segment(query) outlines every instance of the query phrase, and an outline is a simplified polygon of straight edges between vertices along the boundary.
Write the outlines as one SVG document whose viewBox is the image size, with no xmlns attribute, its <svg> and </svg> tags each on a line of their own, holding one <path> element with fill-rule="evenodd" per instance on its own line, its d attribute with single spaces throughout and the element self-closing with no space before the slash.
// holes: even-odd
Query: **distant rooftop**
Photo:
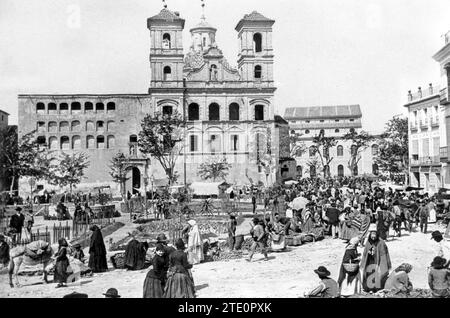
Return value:
<svg viewBox="0 0 450 318">
<path fill-rule="evenodd" d="M 297 119 L 310 119 L 333 118 L 361 118 L 362 116 L 360 105 L 338 105 L 336 106 L 323 106 L 301 107 L 291 107 L 286 109 L 284 117 L 286 120 Z"/>
<path fill-rule="evenodd" d="M 275 21 L 264 16 L 258 12 L 257 11 L 253 11 L 252 13 L 244 15 L 244 17 L 240 20 L 235 28 L 237 30 L 239 30 L 242 26 L 246 22 L 254 24 L 255 23 L 264 23 L 272 25 L 276 22 Z"/>
<path fill-rule="evenodd" d="M 147 20 L 148 28 L 152 24 L 160 22 L 166 23 L 164 22 L 179 22 L 183 25 L 181 26 L 184 27 L 185 20 L 181 18 L 179 12 L 173 12 L 167 9 L 167 8 L 163 8 L 157 15 L 151 17 Z"/>
<path fill-rule="evenodd" d="M 0 113 L 6 114 L 7 115 L 11 115 L 5 111 L 4 111 L 0 109 Z"/>
</svg>

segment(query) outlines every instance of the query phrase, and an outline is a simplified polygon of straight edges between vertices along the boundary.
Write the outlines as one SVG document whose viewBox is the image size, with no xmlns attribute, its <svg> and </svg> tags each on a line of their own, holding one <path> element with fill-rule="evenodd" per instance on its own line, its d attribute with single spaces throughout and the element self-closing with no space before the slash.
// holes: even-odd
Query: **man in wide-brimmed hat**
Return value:
<svg viewBox="0 0 450 318">
<path fill-rule="evenodd" d="M 433 259 L 433 261 L 431 264 L 431 268 L 428 275 L 428 283 L 431 290 L 434 298 L 450 298 L 450 288 L 449 290 L 450 283 L 450 279 L 449 270 L 445 266 L 448 261 L 444 258 L 438 256 Z"/>
<path fill-rule="evenodd" d="M 164 251 L 163 258 L 164 256 L 165 265 L 164 267 L 166 271 L 168 270 L 169 266 L 169 255 L 176 250 L 174 247 L 170 246 L 168 246 L 167 239 L 166 235 L 163 233 L 161 233 L 157 236 L 156 241 L 157 239 L 157 244 L 161 244 L 163 247 Z"/>
<path fill-rule="evenodd" d="M 15 211 L 17 213 L 11 216 L 9 227 L 13 229 L 13 234 L 12 238 L 14 244 L 18 239 L 20 242 L 22 230 L 25 221 L 25 217 L 22 213 L 22 208 L 20 207 L 16 207 Z"/>
<path fill-rule="evenodd" d="M 324 266 L 320 266 L 313 271 L 318 275 L 321 280 L 320 285 L 315 288 L 311 291 L 307 293 L 305 293 L 305 297 L 310 298 L 335 298 L 339 297 L 339 288 L 337 282 L 329 277 L 331 274 L 328 269 Z"/>
<path fill-rule="evenodd" d="M 120 298 L 121 296 L 119 294 L 117 289 L 115 288 L 109 288 L 106 293 L 102 294 L 106 297 L 104 298 Z"/>
</svg>

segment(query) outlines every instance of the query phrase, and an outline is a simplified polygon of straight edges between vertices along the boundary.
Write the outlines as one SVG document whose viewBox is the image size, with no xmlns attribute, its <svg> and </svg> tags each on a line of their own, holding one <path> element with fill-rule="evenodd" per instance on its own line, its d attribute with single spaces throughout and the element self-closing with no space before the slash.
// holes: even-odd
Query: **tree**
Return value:
<svg viewBox="0 0 450 318">
<path fill-rule="evenodd" d="M 69 186 L 70 190 L 70 194 L 72 194 L 73 187 L 80 183 L 84 177 L 84 173 L 86 168 L 88 168 L 89 164 L 88 158 L 86 154 L 82 153 L 68 154 L 62 153 L 61 157 L 57 165 L 53 166 L 51 179 L 50 183 L 54 185 L 59 185 L 60 187 Z"/>
<path fill-rule="evenodd" d="M 311 177 L 318 177 L 316 176 L 320 173 L 320 169 L 324 166 L 322 164 L 317 157 L 315 158 L 313 158 L 306 163 L 307 170 L 306 168 L 305 172 L 310 174 Z"/>
<path fill-rule="evenodd" d="M 225 178 L 228 174 L 231 167 L 231 163 L 230 165 L 225 157 L 221 159 L 216 158 L 210 159 L 207 162 L 200 164 L 198 171 L 200 177 L 205 180 L 212 179 L 214 183 L 218 178 L 225 180 Z"/>
<path fill-rule="evenodd" d="M 134 166 L 129 163 L 129 159 L 120 151 L 111 159 L 110 171 L 109 173 L 113 179 L 114 182 L 119 184 L 120 188 L 120 192 L 123 199 L 125 196 L 125 182 L 131 178 L 127 178 L 127 174 L 129 170 Z"/>
<path fill-rule="evenodd" d="M 375 160 L 375 163 L 379 166 L 380 170 L 389 173 L 391 180 L 393 179 L 395 174 L 401 173 L 405 175 L 405 180 L 408 181 L 408 170 L 409 166 L 408 159 L 408 119 L 405 117 L 394 117 L 387 122 L 384 133 L 382 135 L 379 144 L 379 148 L 378 155 Z"/>
<path fill-rule="evenodd" d="M 294 158 L 297 157 L 301 157 L 307 150 L 306 144 L 300 139 L 303 134 L 297 133 L 293 130 L 292 130 L 290 135 L 288 139 L 283 139 L 280 141 L 281 143 L 288 142 L 290 146 L 289 148 L 290 150 L 290 157 Z"/>
<path fill-rule="evenodd" d="M 138 145 L 140 150 L 143 154 L 150 155 L 156 159 L 162 166 L 169 180 L 169 184 L 173 184 L 176 180 L 178 176 L 174 170 L 176 162 L 182 151 L 184 138 L 183 129 L 186 125 L 185 121 L 179 113 L 175 111 L 173 114 L 163 114 L 159 112 L 155 113 L 155 115 L 149 114 L 145 116 L 141 123 L 141 130 L 139 133 Z"/>
<path fill-rule="evenodd" d="M 355 175 L 356 168 L 358 164 L 362 157 L 361 154 L 369 147 L 371 142 L 376 138 L 363 130 L 359 134 L 354 130 L 346 134 L 343 138 L 345 140 L 351 141 L 350 154 L 350 158 L 348 162 L 348 167 L 353 175 Z"/>
<path fill-rule="evenodd" d="M 33 177 L 37 179 L 48 179 L 50 175 L 50 159 L 45 143 L 40 144 L 35 136 L 36 130 L 35 130 L 23 135 L 19 140 L 16 126 L 10 126 L 0 130 L 0 166 L 5 173 L 10 177 L 10 191 L 13 192 L 14 185 L 20 177 Z"/>
<path fill-rule="evenodd" d="M 322 130 L 317 137 L 316 135 L 313 139 L 313 145 L 309 147 L 313 155 L 318 155 L 322 166 L 323 174 L 325 178 L 330 178 L 330 172 L 329 165 L 334 158 L 330 156 L 330 148 L 334 147 L 338 143 L 334 137 L 326 137 Z"/>
</svg>

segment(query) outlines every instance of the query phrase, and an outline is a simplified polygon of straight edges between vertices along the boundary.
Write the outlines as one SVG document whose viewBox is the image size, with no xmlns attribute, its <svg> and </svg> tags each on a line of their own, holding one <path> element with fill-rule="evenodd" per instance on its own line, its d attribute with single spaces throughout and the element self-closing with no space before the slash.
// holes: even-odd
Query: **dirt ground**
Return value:
<svg viewBox="0 0 450 318">
<path fill-rule="evenodd" d="M 288 251 L 270 254 L 270 261 L 263 261 L 262 254 L 256 254 L 251 264 L 243 259 L 218 262 L 212 262 L 196 265 L 192 270 L 194 277 L 198 297 L 229 298 L 239 298 L 250 297 L 254 298 L 279 297 L 293 298 L 302 297 L 304 292 L 316 286 L 318 279 L 313 270 L 322 265 L 327 267 L 331 272 L 333 278 L 337 279 L 340 263 L 344 253 L 345 245 L 341 240 L 328 238 L 322 241 L 297 247 L 290 247 Z M 9 288 L 6 271 L 2 270 L 0 274 L 0 298 L 8 297 L 13 298 L 21 297 L 40 298 L 59 298 L 74 291 L 86 293 L 92 298 L 103 297 L 102 293 L 111 287 L 116 287 L 123 298 L 142 298 L 142 287 L 148 269 L 140 271 L 112 270 L 108 272 L 84 278 L 77 282 L 69 284 L 69 287 L 56 289 L 53 283 L 46 285 L 42 284 L 41 276 L 18 276 L 24 286 L 20 288 Z M 428 230 L 429 234 L 423 234 L 419 232 L 406 233 L 400 238 L 388 241 L 388 246 L 394 268 L 404 262 L 412 263 L 413 269 L 409 276 L 415 288 L 427 288 L 427 269 L 433 258 L 433 242 L 430 233 L 438 226 L 430 225 Z M 124 232 L 132 228 L 125 228 L 120 231 Z M 363 252 L 361 246 L 358 251 Z M 118 233 L 113 234 L 116 238 Z"/>
</svg>

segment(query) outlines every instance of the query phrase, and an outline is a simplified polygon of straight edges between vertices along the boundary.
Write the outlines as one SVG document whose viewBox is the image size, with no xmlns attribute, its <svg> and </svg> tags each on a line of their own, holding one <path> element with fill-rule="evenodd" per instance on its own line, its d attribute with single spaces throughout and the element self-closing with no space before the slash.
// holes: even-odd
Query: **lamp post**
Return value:
<svg viewBox="0 0 450 318">
<path fill-rule="evenodd" d="M 154 182 L 154 176 L 153 173 L 150 177 L 151 187 L 152 196 L 151 194 L 152 213 L 154 214 L 154 218 L 156 216 L 155 212 L 154 203 L 154 193 L 153 189 L 154 190 L 153 186 Z"/>
</svg>

